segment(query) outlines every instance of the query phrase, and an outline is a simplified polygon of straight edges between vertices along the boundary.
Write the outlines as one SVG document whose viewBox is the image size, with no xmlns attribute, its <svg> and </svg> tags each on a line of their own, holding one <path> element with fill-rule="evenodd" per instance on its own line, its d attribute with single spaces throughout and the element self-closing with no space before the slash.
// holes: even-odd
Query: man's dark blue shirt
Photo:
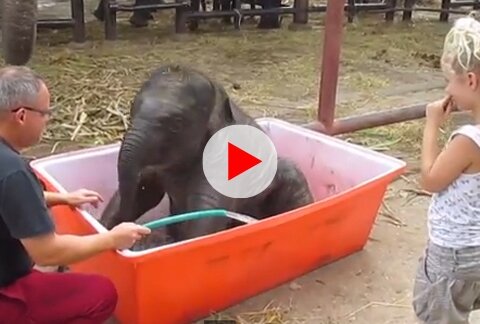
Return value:
<svg viewBox="0 0 480 324">
<path fill-rule="evenodd" d="M 34 264 L 19 239 L 36 236 L 54 231 L 54 224 L 50 216 L 44 197 L 43 188 L 39 180 L 29 165 L 14 148 L 10 146 L 7 142 L 0 138 L 0 288 L 12 283 L 17 279 L 29 273 Z"/>
</svg>

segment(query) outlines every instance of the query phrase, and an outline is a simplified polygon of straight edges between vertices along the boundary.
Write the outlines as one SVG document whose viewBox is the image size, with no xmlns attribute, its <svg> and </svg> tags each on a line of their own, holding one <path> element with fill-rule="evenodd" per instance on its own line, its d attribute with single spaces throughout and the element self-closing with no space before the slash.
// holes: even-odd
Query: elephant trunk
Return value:
<svg viewBox="0 0 480 324">
<path fill-rule="evenodd" d="M 149 134 L 144 125 L 139 125 L 136 123 L 127 132 L 121 146 L 118 159 L 118 166 L 117 164 L 119 185 L 120 205 L 119 212 L 121 221 L 133 221 L 140 217 L 139 213 L 139 209 L 136 205 L 138 196 L 137 192 L 141 189 L 142 172 L 146 166 L 150 165 L 154 159 L 154 155 L 158 152 L 158 148 L 154 149 L 151 144 L 153 138 Z"/>
</svg>

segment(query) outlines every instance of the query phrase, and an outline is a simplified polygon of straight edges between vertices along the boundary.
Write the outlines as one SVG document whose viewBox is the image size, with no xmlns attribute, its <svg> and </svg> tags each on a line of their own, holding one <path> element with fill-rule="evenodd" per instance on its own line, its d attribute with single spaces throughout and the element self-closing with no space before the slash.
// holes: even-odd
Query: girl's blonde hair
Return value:
<svg viewBox="0 0 480 324">
<path fill-rule="evenodd" d="M 445 37 L 443 51 L 441 61 L 441 65 L 444 72 L 449 73 L 461 74 L 477 70 L 480 66 L 480 23 L 474 17 L 476 13 L 472 13 L 466 17 L 463 17 L 455 21 L 453 26 Z"/>
</svg>

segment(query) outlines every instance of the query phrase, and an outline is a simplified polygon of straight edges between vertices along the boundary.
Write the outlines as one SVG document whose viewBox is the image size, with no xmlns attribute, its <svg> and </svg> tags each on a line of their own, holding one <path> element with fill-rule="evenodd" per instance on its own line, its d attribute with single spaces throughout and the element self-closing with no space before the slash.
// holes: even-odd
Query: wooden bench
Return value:
<svg viewBox="0 0 480 324">
<path fill-rule="evenodd" d="M 73 28 L 73 41 L 77 43 L 84 43 L 86 39 L 85 17 L 84 8 L 84 0 L 70 0 L 71 8 L 71 18 L 40 19 L 37 20 L 37 28 L 67 28 L 69 27 Z"/>
<path fill-rule="evenodd" d="M 187 30 L 186 22 L 187 16 L 186 14 L 190 7 L 188 2 L 184 0 L 179 2 L 159 4 L 161 3 L 145 5 L 123 4 L 118 4 L 116 0 L 104 0 L 105 9 L 104 7 L 105 17 L 104 21 L 105 27 L 105 38 L 108 40 L 113 40 L 117 39 L 117 23 L 116 25 L 117 12 L 133 12 L 139 10 L 144 10 L 153 9 L 160 10 L 175 9 L 175 31 L 178 33 L 185 33 Z"/>
<path fill-rule="evenodd" d="M 480 1 L 478 0 L 442 0 L 441 3 L 441 9 L 446 10 L 442 12 L 441 12 L 439 17 L 440 21 L 445 22 L 447 22 L 449 18 L 449 14 L 448 10 L 455 9 L 467 6 L 468 7 L 472 7 L 472 10 L 476 10 L 480 9 Z"/>
</svg>

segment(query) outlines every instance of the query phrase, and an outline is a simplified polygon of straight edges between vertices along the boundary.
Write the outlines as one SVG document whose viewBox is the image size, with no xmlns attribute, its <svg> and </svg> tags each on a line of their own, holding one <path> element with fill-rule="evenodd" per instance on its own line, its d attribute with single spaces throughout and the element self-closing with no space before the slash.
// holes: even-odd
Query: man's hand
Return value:
<svg viewBox="0 0 480 324">
<path fill-rule="evenodd" d="M 103 198 L 97 192 L 85 189 L 80 189 L 73 192 L 63 193 L 44 191 L 45 199 L 48 207 L 59 205 L 69 205 L 73 207 L 76 207 L 85 203 L 91 203 L 95 207 L 97 207 L 99 202 L 103 202 Z"/>
<path fill-rule="evenodd" d="M 89 203 L 93 205 L 94 207 L 98 207 L 98 203 L 103 201 L 103 199 L 100 194 L 94 191 L 86 189 L 79 189 L 79 190 L 72 192 L 68 193 L 65 198 L 65 203 L 71 206 L 75 207 L 81 205 L 85 203 Z"/>
<path fill-rule="evenodd" d="M 125 222 L 118 225 L 114 227 L 110 230 L 113 240 L 113 244 L 116 249 L 124 249 L 131 248 L 135 243 L 137 241 L 141 239 L 146 235 L 150 234 L 151 230 L 147 227 L 137 224 L 129 222 Z"/>
</svg>

